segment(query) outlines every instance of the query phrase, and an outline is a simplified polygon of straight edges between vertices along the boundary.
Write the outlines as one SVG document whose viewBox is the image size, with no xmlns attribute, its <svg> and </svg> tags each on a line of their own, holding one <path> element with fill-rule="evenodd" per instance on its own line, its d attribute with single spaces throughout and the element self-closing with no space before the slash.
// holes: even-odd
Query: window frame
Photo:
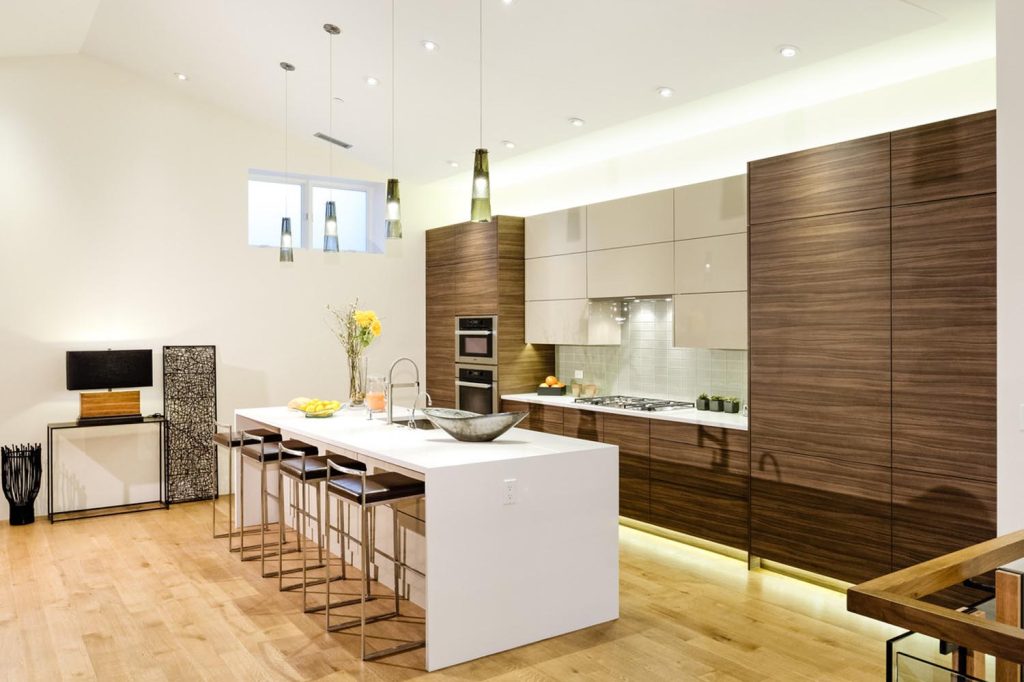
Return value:
<svg viewBox="0 0 1024 682">
<path fill-rule="evenodd" d="M 256 181 L 296 185 L 300 187 L 301 202 L 300 206 L 299 245 L 297 249 L 323 252 L 323 244 L 312 245 L 312 223 L 311 204 L 313 187 L 332 190 L 344 190 L 365 192 L 367 197 L 366 223 L 366 251 L 343 250 L 344 253 L 383 254 L 384 250 L 385 229 L 383 219 L 385 196 L 385 183 L 325 176 L 310 175 L 260 169 L 249 169 L 246 186 L 248 193 L 249 181 Z M 247 214 L 246 235 L 247 245 L 254 248 L 279 248 L 275 246 L 256 245 L 249 243 Z"/>
</svg>

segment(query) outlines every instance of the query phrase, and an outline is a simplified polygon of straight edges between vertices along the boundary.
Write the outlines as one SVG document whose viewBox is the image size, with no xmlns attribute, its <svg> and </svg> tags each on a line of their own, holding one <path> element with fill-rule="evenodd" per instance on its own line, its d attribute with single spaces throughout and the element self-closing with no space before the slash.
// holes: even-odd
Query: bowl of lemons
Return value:
<svg viewBox="0 0 1024 682">
<path fill-rule="evenodd" d="M 324 400 L 305 398 L 304 397 L 294 399 L 289 402 L 288 406 L 301 412 L 308 418 L 325 418 L 334 415 L 341 406 L 340 401 L 330 400 Z"/>
</svg>

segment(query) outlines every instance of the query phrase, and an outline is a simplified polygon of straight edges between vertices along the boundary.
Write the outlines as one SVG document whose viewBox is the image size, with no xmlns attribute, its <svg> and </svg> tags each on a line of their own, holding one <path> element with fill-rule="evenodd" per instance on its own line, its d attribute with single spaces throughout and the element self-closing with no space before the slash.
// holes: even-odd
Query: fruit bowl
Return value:
<svg viewBox="0 0 1024 682">
<path fill-rule="evenodd" d="M 324 418 L 332 416 L 340 409 L 341 405 L 339 401 L 331 401 L 312 399 L 302 397 L 296 398 L 289 402 L 288 407 L 301 412 L 308 418 Z"/>
<path fill-rule="evenodd" d="M 443 430 L 457 440 L 469 442 L 485 442 L 494 440 L 519 423 L 530 413 L 526 412 L 511 412 L 483 415 L 473 412 L 443 408 L 427 408 L 422 411 L 431 423 Z"/>
</svg>

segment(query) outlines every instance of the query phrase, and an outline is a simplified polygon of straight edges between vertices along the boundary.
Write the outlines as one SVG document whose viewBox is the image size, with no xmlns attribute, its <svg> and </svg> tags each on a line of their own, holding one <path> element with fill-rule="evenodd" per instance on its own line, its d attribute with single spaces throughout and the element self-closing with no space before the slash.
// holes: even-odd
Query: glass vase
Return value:
<svg viewBox="0 0 1024 682">
<path fill-rule="evenodd" d="M 349 402 L 350 406 L 363 406 L 365 399 L 365 391 L 366 361 L 362 354 L 348 355 L 350 380 L 349 393 Z"/>
</svg>

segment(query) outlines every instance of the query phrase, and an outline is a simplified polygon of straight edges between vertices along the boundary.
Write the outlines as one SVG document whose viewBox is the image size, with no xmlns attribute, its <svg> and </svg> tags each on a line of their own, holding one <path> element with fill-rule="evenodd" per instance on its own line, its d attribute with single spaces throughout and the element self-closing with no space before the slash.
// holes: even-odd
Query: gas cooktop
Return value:
<svg viewBox="0 0 1024 682">
<path fill-rule="evenodd" d="M 576 403 L 640 411 L 664 411 L 690 408 L 694 407 L 694 402 L 626 396 L 598 396 L 590 398 L 576 398 Z"/>
</svg>

